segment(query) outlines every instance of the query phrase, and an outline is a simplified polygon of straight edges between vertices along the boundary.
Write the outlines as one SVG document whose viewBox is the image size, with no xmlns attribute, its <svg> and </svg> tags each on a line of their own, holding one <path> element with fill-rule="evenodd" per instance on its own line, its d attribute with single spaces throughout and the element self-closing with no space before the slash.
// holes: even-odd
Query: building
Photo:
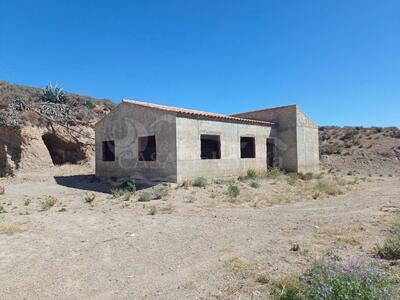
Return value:
<svg viewBox="0 0 400 300">
<path fill-rule="evenodd" d="M 124 177 L 133 176 L 139 179 L 150 181 L 160 181 L 181 182 L 199 176 L 216 177 L 244 175 L 250 167 L 263 172 L 272 166 L 295 172 L 318 172 L 319 165 L 318 126 L 312 121 L 295 105 L 242 113 L 230 116 L 128 100 L 123 100 L 119 106 L 96 124 L 96 176 L 115 177 Z"/>
</svg>

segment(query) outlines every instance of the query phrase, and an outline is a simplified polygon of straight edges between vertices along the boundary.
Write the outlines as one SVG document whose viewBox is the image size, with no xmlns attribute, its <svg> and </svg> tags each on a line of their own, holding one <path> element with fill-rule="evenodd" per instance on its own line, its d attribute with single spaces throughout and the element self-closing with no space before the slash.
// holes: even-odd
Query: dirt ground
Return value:
<svg viewBox="0 0 400 300">
<path fill-rule="evenodd" d="M 386 238 L 390 222 L 398 217 L 400 210 L 400 177 L 367 178 L 349 185 L 343 194 L 333 196 L 315 195 L 310 183 L 300 181 L 291 186 L 286 179 L 261 179 L 259 189 L 250 187 L 249 181 L 231 181 L 240 187 L 241 195 L 235 199 L 226 193 L 229 182 L 209 185 L 205 188 L 193 187 L 158 186 L 137 192 L 130 199 L 114 198 L 109 192 L 110 186 L 91 178 L 89 169 L 65 166 L 52 168 L 41 172 L 21 173 L 13 178 L 0 178 L 0 185 L 6 189 L 0 200 L 3 211 L 0 215 L 0 293 L 2 299 L 269 299 L 270 283 L 286 276 L 300 274 L 317 258 L 324 256 L 335 256 L 345 259 L 361 256 L 371 256 L 373 246 Z M 156 189 L 165 189 L 166 193 L 161 199 L 144 202 L 137 201 L 145 190 L 152 194 Z M 290 251 L 294 243 L 300 246 L 300 251 Z M 91 203 L 85 201 L 92 193 L 96 196 Z M 269 283 L 258 282 L 261 275 L 268 279 Z"/>
</svg>

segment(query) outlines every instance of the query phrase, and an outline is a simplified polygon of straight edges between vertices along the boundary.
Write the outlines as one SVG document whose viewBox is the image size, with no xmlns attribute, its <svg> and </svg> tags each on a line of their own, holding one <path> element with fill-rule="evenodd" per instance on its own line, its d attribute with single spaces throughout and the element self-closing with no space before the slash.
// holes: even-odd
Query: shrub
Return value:
<svg viewBox="0 0 400 300">
<path fill-rule="evenodd" d="M 257 178 L 258 174 L 256 170 L 257 169 L 251 168 L 247 170 L 247 177 L 251 179 L 253 179 Z"/>
<path fill-rule="evenodd" d="M 45 87 L 42 97 L 41 96 L 42 101 L 46 102 L 55 103 L 65 103 L 67 99 L 67 98 L 61 87 L 60 87 L 57 85 L 53 86 L 51 83 Z"/>
<path fill-rule="evenodd" d="M 398 237 L 396 238 L 389 239 L 381 246 L 377 246 L 375 247 L 375 251 L 378 256 L 383 259 L 392 260 L 400 259 L 400 238 Z"/>
<path fill-rule="evenodd" d="M 138 201 L 142 202 L 146 202 L 150 201 L 151 196 L 150 193 L 146 192 L 144 192 L 140 194 Z"/>
<path fill-rule="evenodd" d="M 300 247 L 298 243 L 293 243 L 290 248 L 290 251 L 296 252 L 300 250 Z"/>
<path fill-rule="evenodd" d="M 45 211 L 49 209 L 54 206 L 57 202 L 57 199 L 55 197 L 51 196 L 46 196 L 45 199 L 40 202 L 41 207 L 41 211 Z"/>
<path fill-rule="evenodd" d="M 205 177 L 201 176 L 195 178 L 192 185 L 198 187 L 205 187 L 207 185 L 207 181 Z"/>
<path fill-rule="evenodd" d="M 7 213 L 7 212 L 1 204 L 0 206 L 0 214 L 3 213 Z"/>
<path fill-rule="evenodd" d="M 5 188 L 1 186 L 0 187 L 0 195 L 3 195 L 5 192 Z"/>
<path fill-rule="evenodd" d="M 238 186 L 234 185 L 229 185 L 228 189 L 228 193 L 231 197 L 235 198 L 240 195 L 240 190 Z"/>
<path fill-rule="evenodd" d="M 278 168 L 275 167 L 267 171 L 266 177 L 270 179 L 276 179 L 283 175 L 283 172 Z"/>
<path fill-rule="evenodd" d="M 151 206 L 149 209 L 148 214 L 151 215 L 155 215 L 157 211 L 155 206 Z"/>
<path fill-rule="evenodd" d="M 313 179 L 313 173 L 309 172 L 305 173 L 300 173 L 302 172 L 298 173 L 300 179 L 305 180 L 303 181 L 308 181 Z"/>
<path fill-rule="evenodd" d="M 86 194 L 84 197 L 84 202 L 88 203 L 92 203 L 95 199 L 95 194 L 93 193 L 89 194 Z"/>
<path fill-rule="evenodd" d="M 304 300 L 303 292 L 304 288 L 304 283 L 298 277 L 290 276 L 277 281 L 273 282 L 273 286 L 271 291 L 271 295 L 272 295 L 274 299 L 283 300 Z"/>
<path fill-rule="evenodd" d="M 157 189 L 154 194 L 155 198 L 156 199 L 158 200 L 163 198 L 164 197 L 168 195 L 168 190 L 165 188 L 159 188 L 161 189 Z"/>
<path fill-rule="evenodd" d="M 136 183 L 134 178 L 131 178 L 125 181 L 121 184 L 120 184 L 118 188 L 124 191 L 127 191 L 133 193 L 136 191 Z"/>
<path fill-rule="evenodd" d="M 129 201 L 131 196 L 132 196 L 132 193 L 127 191 L 125 191 L 122 195 L 122 201 Z"/>
<path fill-rule="evenodd" d="M 224 184 L 225 182 L 224 178 L 216 178 L 212 181 L 216 184 Z"/>
<path fill-rule="evenodd" d="M 393 293 L 394 283 L 393 279 L 380 270 L 370 262 L 363 260 L 354 260 L 347 264 L 341 264 L 335 261 L 325 261 L 321 260 L 314 263 L 312 267 L 307 272 L 305 278 L 305 285 L 304 294 L 306 299 L 388 299 L 392 299 Z"/>
<path fill-rule="evenodd" d="M 338 184 L 338 183 L 332 180 L 319 180 L 316 187 L 319 192 L 324 193 L 328 195 L 333 196 L 340 194 L 344 193 L 343 192 L 341 188 Z"/>
<path fill-rule="evenodd" d="M 253 188 L 259 188 L 260 187 L 260 183 L 258 181 L 254 180 L 252 182 L 251 180 L 250 186 Z"/>
</svg>

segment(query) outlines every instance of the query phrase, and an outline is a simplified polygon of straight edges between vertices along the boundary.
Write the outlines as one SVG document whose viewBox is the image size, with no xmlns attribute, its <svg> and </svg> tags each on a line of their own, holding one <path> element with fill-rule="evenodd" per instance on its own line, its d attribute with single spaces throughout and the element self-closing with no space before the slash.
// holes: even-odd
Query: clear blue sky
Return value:
<svg viewBox="0 0 400 300">
<path fill-rule="evenodd" d="M 109 98 L 116 102 L 128 98 L 228 114 L 238 112 L 296 103 L 319 124 L 378 126 L 400 125 L 400 1 L 338 0 L 327 1 L 277 0 L 244 1 L 226 0 L 139 1 L 3 0 L 0 4 L 0 80 L 41 87 L 50 82 L 61 84 L 65 90 L 101 98 Z"/>
</svg>

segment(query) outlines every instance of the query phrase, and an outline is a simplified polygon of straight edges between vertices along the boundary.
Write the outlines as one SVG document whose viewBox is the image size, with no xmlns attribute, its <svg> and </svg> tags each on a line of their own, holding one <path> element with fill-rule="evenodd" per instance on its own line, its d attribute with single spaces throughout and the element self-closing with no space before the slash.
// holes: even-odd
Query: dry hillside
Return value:
<svg viewBox="0 0 400 300">
<path fill-rule="evenodd" d="M 91 163 L 93 158 L 94 131 L 93 126 L 99 119 L 112 110 L 115 105 L 109 100 L 97 100 L 90 97 L 69 93 L 60 92 L 59 97 L 54 100 L 47 98 L 44 89 L 35 88 L 12 84 L 0 80 L 0 176 L 12 175 L 16 169 L 41 168 L 68 163 Z"/>
<path fill-rule="evenodd" d="M 93 153 L 94 123 L 112 110 L 116 106 L 110 100 L 98 99 L 66 92 L 64 103 L 50 103 L 44 99 L 45 90 L 0 81 L 0 176 L 12 174 L 16 169 L 33 168 L 40 168 L 67 163 L 93 163 Z M 382 128 L 378 127 L 367 128 L 359 127 L 330 127 L 320 127 L 320 149 L 322 169 L 328 171 L 376 176 L 392 176 L 400 174 L 400 130 L 395 127 Z"/>
</svg>

